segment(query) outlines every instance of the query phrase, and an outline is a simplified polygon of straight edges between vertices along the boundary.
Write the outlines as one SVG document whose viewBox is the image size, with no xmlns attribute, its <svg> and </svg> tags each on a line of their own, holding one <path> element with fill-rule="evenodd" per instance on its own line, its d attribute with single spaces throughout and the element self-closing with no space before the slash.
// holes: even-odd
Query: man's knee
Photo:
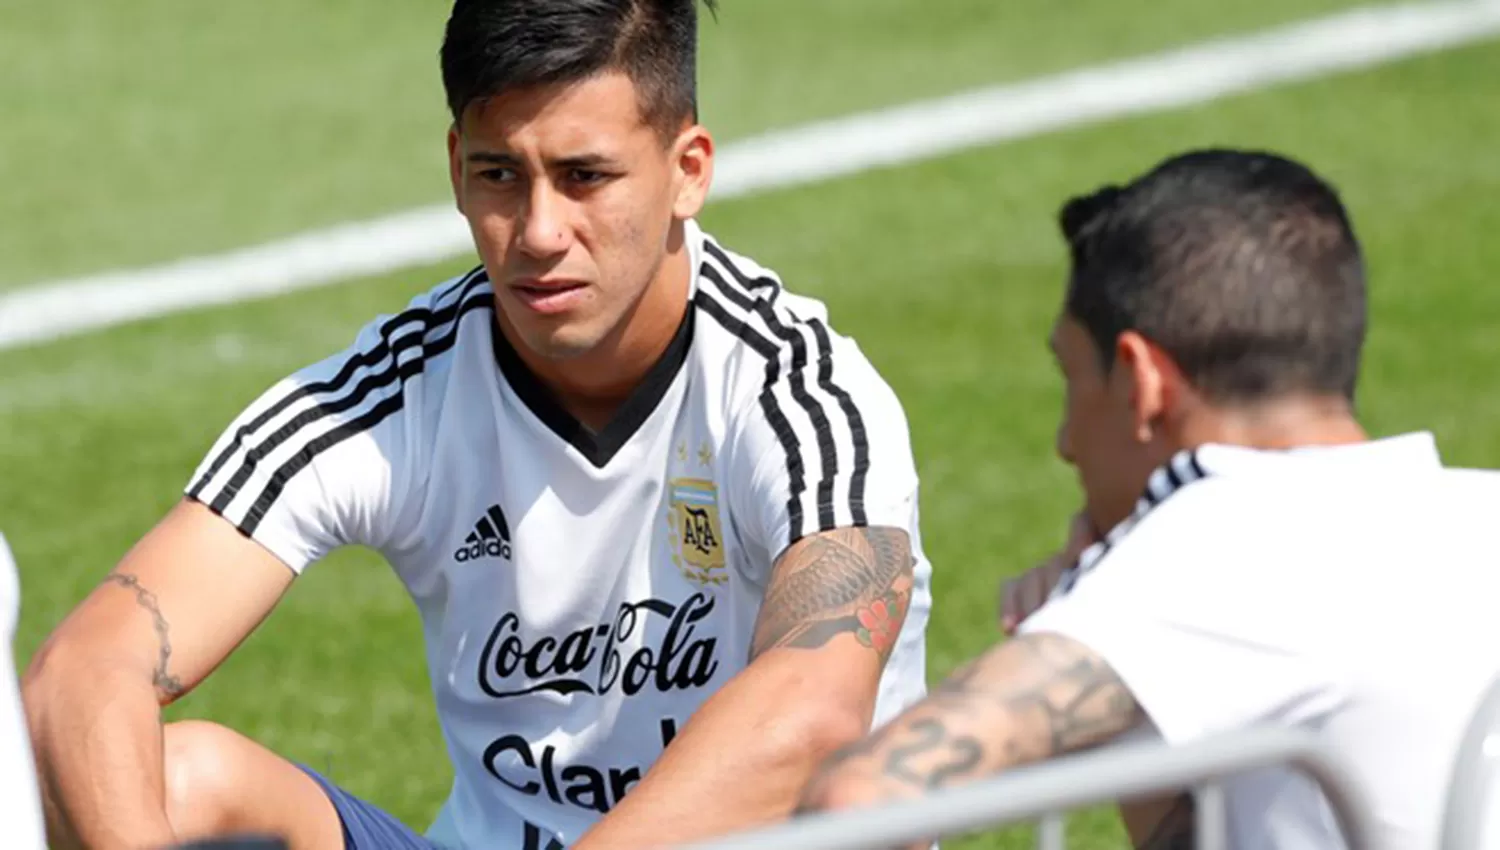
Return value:
<svg viewBox="0 0 1500 850">
<path fill-rule="evenodd" d="M 201 721 L 185 721 L 166 725 L 164 735 L 164 768 L 167 814 L 177 836 L 183 841 L 230 835 L 272 835 L 285 838 L 292 848 L 322 848 L 342 846 L 343 827 L 339 814 L 319 784 L 304 771 L 242 735 L 218 724 Z"/>
<path fill-rule="evenodd" d="M 246 762 L 253 743 L 228 728 L 207 721 L 183 721 L 165 725 L 163 742 L 165 791 L 168 817 L 178 835 L 186 838 L 217 834 L 236 825 L 235 805 L 249 790 L 246 786 L 248 772 Z"/>
</svg>

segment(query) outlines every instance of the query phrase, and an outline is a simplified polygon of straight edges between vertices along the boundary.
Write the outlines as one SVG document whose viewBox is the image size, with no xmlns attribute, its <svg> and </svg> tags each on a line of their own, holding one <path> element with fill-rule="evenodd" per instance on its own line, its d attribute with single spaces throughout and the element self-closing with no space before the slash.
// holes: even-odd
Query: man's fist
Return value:
<svg viewBox="0 0 1500 850">
<path fill-rule="evenodd" d="M 1070 524 L 1069 536 L 1064 548 L 1041 564 L 1002 585 L 999 614 L 1002 628 L 1007 635 L 1013 635 L 1019 624 L 1044 604 L 1065 570 L 1075 563 L 1083 551 L 1099 539 L 1092 524 L 1083 512 L 1075 514 Z"/>
</svg>

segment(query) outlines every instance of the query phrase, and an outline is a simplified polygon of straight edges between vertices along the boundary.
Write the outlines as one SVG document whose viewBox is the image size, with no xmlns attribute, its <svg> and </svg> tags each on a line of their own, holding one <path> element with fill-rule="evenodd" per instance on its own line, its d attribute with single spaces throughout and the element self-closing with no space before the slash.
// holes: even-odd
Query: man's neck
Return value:
<svg viewBox="0 0 1500 850">
<path fill-rule="evenodd" d="M 691 275 L 690 257 L 685 246 L 668 254 L 648 288 L 615 329 L 596 346 L 584 354 L 561 361 L 544 359 L 518 345 L 517 354 L 530 371 L 548 388 L 566 411 L 592 431 L 602 430 L 665 353 L 686 315 Z"/>
<path fill-rule="evenodd" d="M 1370 438 L 1357 421 L 1345 400 L 1313 398 L 1292 400 L 1248 407 L 1200 411 L 1182 424 L 1181 441 L 1186 446 L 1215 443 L 1271 450 L 1288 449 L 1307 446 L 1338 445 L 1365 442 Z"/>
</svg>

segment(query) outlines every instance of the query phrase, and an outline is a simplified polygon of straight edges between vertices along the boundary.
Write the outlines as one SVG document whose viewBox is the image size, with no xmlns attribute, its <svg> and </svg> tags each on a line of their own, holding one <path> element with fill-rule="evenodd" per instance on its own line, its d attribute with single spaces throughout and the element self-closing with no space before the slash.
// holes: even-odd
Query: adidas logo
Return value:
<svg viewBox="0 0 1500 850">
<path fill-rule="evenodd" d="M 455 552 L 454 557 L 460 563 L 491 557 L 496 557 L 511 560 L 512 552 L 508 525 L 499 506 L 493 504 L 475 524 L 474 529 L 465 539 L 465 544 Z"/>
</svg>

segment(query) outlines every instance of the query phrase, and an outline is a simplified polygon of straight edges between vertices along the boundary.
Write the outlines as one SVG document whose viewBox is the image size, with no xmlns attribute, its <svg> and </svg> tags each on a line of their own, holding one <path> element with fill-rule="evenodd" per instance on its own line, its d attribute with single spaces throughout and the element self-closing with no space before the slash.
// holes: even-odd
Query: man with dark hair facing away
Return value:
<svg viewBox="0 0 1500 850">
<path fill-rule="evenodd" d="M 453 121 L 448 137 L 453 192 L 483 263 L 366 326 L 349 349 L 290 375 L 248 406 L 205 455 L 183 498 L 55 632 L 33 663 L 24 689 L 55 842 L 129 849 L 234 832 L 284 836 L 295 849 L 661 847 L 786 817 L 819 759 L 922 696 L 929 573 L 917 529 L 917 479 L 902 405 L 853 341 L 830 329 L 822 304 L 786 292 L 773 272 L 719 244 L 694 223 L 710 186 L 715 147 L 695 111 L 696 11 L 692 0 L 458 0 L 448 23 L 440 61 Z M 187 693 L 262 621 L 305 566 L 349 543 L 373 547 L 392 565 L 420 612 L 432 687 L 456 782 L 436 821 L 423 836 L 320 776 L 217 724 L 161 722 L 160 708 Z"/>
<path fill-rule="evenodd" d="M 1068 202 L 1060 217 L 1073 262 L 1064 303 L 1049 340 L 1067 388 L 1056 451 L 1077 470 L 1086 502 L 1065 555 L 1017 584 L 1004 613 L 1018 633 L 958 671 L 918 706 L 828 760 L 806 792 L 803 810 L 857 807 L 929 792 L 1123 738 L 1155 736 L 1173 745 L 1261 725 L 1312 728 L 1351 765 L 1376 810 L 1378 850 L 1436 848 L 1449 774 L 1468 719 L 1500 664 L 1500 572 L 1494 569 L 1492 517 L 1500 495 L 1496 473 L 1446 467 L 1426 431 L 1371 440 L 1354 416 L 1354 397 L 1366 327 L 1366 293 L 1361 251 L 1336 191 L 1301 164 L 1272 154 L 1205 149 L 1172 158 L 1132 183 Z M 1289 769 L 1270 769 L 1225 779 L 1231 847 L 1276 850 L 1343 847 L 1333 814 L 1314 784 Z M 1193 847 L 1193 799 L 1185 795 L 1123 812 L 1138 848 Z M 1055 585 L 1044 604 L 1024 593 L 1036 584 Z"/>
</svg>

